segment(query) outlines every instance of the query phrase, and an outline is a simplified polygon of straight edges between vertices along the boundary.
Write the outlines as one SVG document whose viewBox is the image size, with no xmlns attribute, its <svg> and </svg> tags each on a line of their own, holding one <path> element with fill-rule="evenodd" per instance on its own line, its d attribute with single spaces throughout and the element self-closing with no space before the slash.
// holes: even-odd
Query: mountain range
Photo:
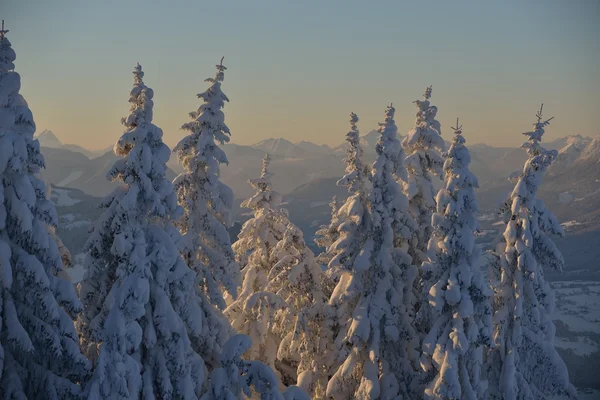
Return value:
<svg viewBox="0 0 600 400">
<path fill-rule="evenodd" d="M 538 193 L 540 197 L 556 215 L 566 231 L 566 237 L 555 241 L 565 259 L 565 269 L 562 273 L 547 271 L 546 276 L 556 290 L 557 308 L 553 316 L 556 321 L 556 345 L 569 370 L 573 383 L 581 387 L 600 389 L 593 371 L 582 367 L 600 358 L 600 341 L 597 330 L 598 283 L 600 279 L 600 246 L 592 245 L 600 242 L 600 136 L 595 138 L 573 135 L 545 143 L 545 148 L 558 150 L 558 156 L 546 175 Z M 223 146 L 230 164 L 221 168 L 222 180 L 232 187 L 236 196 L 236 225 L 229 231 L 234 241 L 242 223 L 250 217 L 248 211 L 239 207 L 241 200 L 254 192 L 246 180 L 260 175 L 261 160 L 265 152 L 271 153 L 274 188 L 285 196 L 282 206 L 289 210 L 290 220 L 303 230 L 306 243 L 316 252 L 322 251 L 313 242 L 316 229 L 330 221 L 330 199 L 335 195 L 342 201 L 347 195 L 346 188 L 335 186 L 344 169 L 345 143 L 333 148 L 304 141 L 295 143 L 281 138 L 264 140 L 251 146 L 228 144 Z M 118 158 L 109 150 L 97 155 L 75 145 L 65 145 L 47 130 L 38 136 L 47 167 L 41 176 L 52 185 L 51 199 L 56 205 L 59 221 L 57 232 L 73 255 L 76 266 L 68 271 L 74 283 L 83 277 L 83 251 L 90 223 L 98 218 L 102 210 L 98 208 L 100 199 L 116 185 L 106 180 L 106 172 Z M 478 144 L 469 146 L 472 161 L 471 169 L 478 177 L 480 185 L 477 195 L 480 207 L 481 230 L 477 240 L 484 250 L 489 248 L 504 228 L 495 212 L 514 186 L 506 178 L 521 168 L 526 158 L 525 150 L 519 148 L 499 147 Z M 375 147 L 379 134 L 373 130 L 360 138 L 367 163 L 375 159 Z M 170 179 L 182 169 L 174 158 L 168 162 Z M 585 398 L 594 398 L 599 392 L 594 392 Z"/>
<path fill-rule="evenodd" d="M 237 198 L 247 198 L 253 191 L 247 180 L 260 175 L 261 159 L 267 151 L 272 157 L 271 171 L 274 175 L 273 180 L 274 186 L 281 194 L 286 194 L 305 184 L 327 178 L 339 178 L 343 173 L 345 167 L 343 160 L 347 146 L 345 142 L 334 148 L 305 141 L 294 143 L 283 138 L 270 138 L 250 146 L 228 143 L 223 146 L 230 163 L 221 167 L 221 179 L 232 188 Z M 98 154 L 75 145 L 63 144 L 51 131 L 45 130 L 38 136 L 46 161 L 47 168 L 42 172 L 42 177 L 52 184 L 77 188 L 91 195 L 103 196 L 115 185 L 105 180 L 106 172 L 117 158 L 110 149 Z M 527 154 L 520 148 L 494 147 L 483 144 L 476 144 L 469 147 L 472 159 L 471 168 L 480 181 L 482 201 L 486 204 L 493 204 L 511 184 L 505 179 L 523 165 Z M 558 150 L 559 155 L 549 171 L 547 181 L 552 181 L 552 190 L 561 190 L 561 193 L 573 191 L 572 196 L 584 196 L 579 192 L 586 188 L 572 189 L 577 181 L 590 173 L 585 169 L 598 153 L 598 139 L 573 134 L 544 144 L 549 149 Z M 380 134 L 376 131 L 372 131 L 360 137 L 367 163 L 373 162 L 376 156 L 375 145 Z M 173 177 L 182 171 L 176 156 L 169 160 L 169 177 Z M 592 179 L 586 187 L 594 187 L 596 182 Z"/>
</svg>

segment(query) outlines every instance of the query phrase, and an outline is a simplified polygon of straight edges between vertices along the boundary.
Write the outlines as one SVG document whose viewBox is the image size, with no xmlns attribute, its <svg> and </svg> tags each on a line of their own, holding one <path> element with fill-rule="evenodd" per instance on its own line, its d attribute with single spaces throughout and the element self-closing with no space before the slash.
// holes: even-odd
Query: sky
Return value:
<svg viewBox="0 0 600 400">
<path fill-rule="evenodd" d="M 215 66 L 223 55 L 227 70 L 222 88 L 230 100 L 224 109 L 234 144 L 252 144 L 270 137 L 332 145 L 341 144 L 348 129 L 348 113 L 357 112 L 362 134 L 376 128 L 388 104 L 394 104 L 399 132 L 406 133 L 416 119 L 413 101 L 421 97 L 427 85 L 433 85 L 432 103 L 437 106 L 443 134 L 448 140 L 451 125 L 460 117 L 467 143 L 484 143 L 495 146 L 518 146 L 525 140 L 520 133 L 530 129 L 541 101 L 546 115 L 555 117 L 547 131 L 548 140 L 573 133 L 592 136 L 600 133 L 597 121 L 600 105 L 600 4 L 599 0 L 415 1 L 302 0 L 206 1 L 103 0 L 1 0 L 0 13 L 17 56 L 16 71 L 21 74 L 22 92 L 31 107 L 39 131 L 50 128 L 64 143 L 75 143 L 94 150 L 111 146 L 124 130 L 119 120 L 128 114 L 133 65 L 140 61 L 145 71 L 144 82 L 155 91 L 154 123 L 163 129 L 166 143 L 173 146 L 184 134 L 180 127 L 201 104 L 195 95 L 208 87 L 203 79 L 214 76 Z"/>
</svg>

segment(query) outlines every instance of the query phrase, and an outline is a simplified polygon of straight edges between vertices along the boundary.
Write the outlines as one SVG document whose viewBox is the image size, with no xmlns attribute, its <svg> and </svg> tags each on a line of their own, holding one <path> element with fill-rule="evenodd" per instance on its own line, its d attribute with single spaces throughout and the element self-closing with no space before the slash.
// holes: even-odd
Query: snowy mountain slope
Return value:
<svg viewBox="0 0 600 400">
<path fill-rule="evenodd" d="M 556 299 L 556 309 L 553 315 L 556 327 L 556 335 L 555 344 L 559 353 L 567 365 L 571 382 L 579 388 L 592 388 L 600 391 L 600 382 L 597 378 L 597 372 L 600 366 L 600 282 L 580 281 L 557 281 L 552 283 Z M 582 391 L 584 394 L 589 391 Z"/>
<path fill-rule="evenodd" d="M 295 144 L 295 145 L 311 153 L 316 154 L 328 154 L 332 152 L 332 150 L 329 146 L 325 145 L 319 145 L 311 142 L 305 141 L 301 141 L 296 143 Z"/>
<path fill-rule="evenodd" d="M 270 138 L 259 142 L 253 145 L 252 147 L 259 150 L 270 153 L 273 155 L 282 155 L 293 149 L 296 146 L 291 142 L 282 138 Z"/>
<path fill-rule="evenodd" d="M 271 168 L 273 172 L 273 185 L 279 193 L 288 193 L 300 185 L 322 178 L 340 176 L 344 168 L 342 156 L 324 152 L 319 154 L 305 150 L 292 144 L 294 147 L 287 147 L 293 151 L 283 154 L 276 154 L 270 153 L 272 157 Z M 265 150 L 258 148 L 233 144 L 225 144 L 223 148 L 229 160 L 229 165 L 221 166 L 221 179 L 233 189 L 236 198 L 246 198 L 253 193 L 252 187 L 248 184 L 247 180 L 259 175 Z M 310 154 L 302 158 L 301 154 Z"/>
<path fill-rule="evenodd" d="M 52 131 L 45 129 L 38 135 L 36 137 L 40 143 L 40 146 L 44 147 L 67 150 L 83 154 L 89 158 L 93 158 L 103 154 L 107 150 L 99 151 L 95 151 L 86 149 L 78 145 L 74 144 L 63 144 L 56 136 Z"/>
<path fill-rule="evenodd" d="M 41 146 L 45 147 L 58 148 L 62 147 L 62 143 L 56 136 L 52 131 L 46 129 L 39 133 L 40 134 L 36 137 L 40 143 Z"/>
<path fill-rule="evenodd" d="M 88 237 L 88 230 L 89 224 L 97 218 L 101 212 L 99 205 L 102 198 L 91 196 L 78 189 L 51 185 L 51 191 L 50 198 L 55 205 L 59 219 L 57 232 L 59 236 L 70 251 L 74 255 L 82 253 L 84 244 Z"/>
<path fill-rule="evenodd" d="M 593 140 L 588 137 L 584 137 L 580 135 L 574 135 L 566 138 L 565 145 L 558 150 L 558 156 L 549 169 L 549 174 L 554 174 L 562 172 L 566 168 L 572 165 L 584 156 L 585 149 Z"/>
<path fill-rule="evenodd" d="M 316 152 L 312 149 L 309 149 L 310 146 L 306 142 L 301 146 L 295 144 L 283 138 L 271 138 L 262 141 L 252 146 L 254 148 L 263 152 L 267 152 L 273 156 L 277 156 L 296 159 L 308 158 L 321 155 L 323 151 Z"/>
<path fill-rule="evenodd" d="M 106 178 L 106 174 L 116 159 L 116 157 L 112 151 L 91 159 L 79 152 L 68 150 L 63 147 L 57 148 L 43 147 L 41 151 L 45 159 L 46 168 L 42 170 L 40 174 L 43 180 L 53 185 L 66 186 L 81 190 L 89 195 L 103 197 L 116 187 L 115 183 L 109 182 Z M 172 170 L 168 170 L 167 175 L 169 179 L 173 179 L 177 175 Z"/>
</svg>

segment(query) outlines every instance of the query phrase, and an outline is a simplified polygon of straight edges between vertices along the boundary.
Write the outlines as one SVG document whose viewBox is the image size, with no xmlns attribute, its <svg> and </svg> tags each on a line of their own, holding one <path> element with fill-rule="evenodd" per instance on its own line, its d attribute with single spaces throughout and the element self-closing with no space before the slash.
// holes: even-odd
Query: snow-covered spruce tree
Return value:
<svg viewBox="0 0 600 400">
<path fill-rule="evenodd" d="M 511 194 L 500 211 L 506 226 L 503 237 L 496 247 L 497 264 L 492 264 L 491 275 L 493 280 L 494 296 L 493 338 L 495 346 L 489 356 L 488 370 L 490 378 L 490 389 L 486 398 L 508 400 L 524 400 L 554 398 L 576 398 L 575 388 L 570 384 L 567 369 L 554 347 L 555 326 L 550 315 L 554 306 L 553 291 L 543 276 L 546 270 L 561 271 L 564 264 L 562 255 L 552 240 L 551 235 L 563 236 L 563 231 L 555 216 L 546 208 L 544 202 L 535 197 L 544 173 L 556 156 L 557 151 L 548 151 L 540 145 L 545 128 L 552 118 L 543 121 L 540 107 L 534 131 L 524 133 L 529 139 L 522 147 L 527 151 L 528 158 Z"/>
<path fill-rule="evenodd" d="M 402 148 L 396 137 L 397 128 L 393 119 L 395 110 L 391 105 L 385 112 L 385 122 L 380 124 L 381 137 L 376 146 L 378 156 L 372 168 L 371 177 L 372 188 L 369 197 L 370 208 L 365 207 L 362 217 L 368 220 L 360 232 L 344 231 L 340 240 L 355 247 L 345 263 L 345 267 L 329 303 L 337 308 L 340 328 L 337 340 L 346 353 L 345 359 L 328 383 L 327 395 L 335 399 L 383 399 L 412 398 L 411 389 L 415 374 L 411 361 L 417 357 L 418 340 L 411 323 L 412 287 L 417 271 L 408 252 L 408 242 L 416 228 L 408 208 L 408 202 L 395 178 L 403 167 Z M 346 232 L 361 236 L 353 238 L 347 236 Z M 331 263 L 337 262 L 335 257 Z"/>
<path fill-rule="evenodd" d="M 134 70 L 134 85 L 130 95 L 130 115 L 122 120 L 126 130 L 114 147 L 115 154 L 121 157 L 108 172 L 107 179 L 124 183 L 103 201 L 107 209 L 95 223 L 86 247 L 85 265 L 87 270 L 79 289 L 85 310 L 79 322 L 83 344 L 96 361 L 96 370 L 85 387 L 89 399 L 129 399 L 144 398 L 179 399 L 197 399 L 205 378 L 203 360 L 192 349 L 188 333 L 193 337 L 201 334 L 202 322 L 194 285 L 194 273 L 181 258 L 176 244 L 180 234 L 171 224 L 172 220 L 182 214 L 172 184 L 165 178 L 166 164 L 170 156 L 170 150 L 162 141 L 162 130 L 152 123 L 153 91 L 142 82 L 143 73 L 139 63 Z"/>
<path fill-rule="evenodd" d="M 332 339 L 329 308 L 326 303 L 321 283 L 323 272 L 320 266 L 315 261 L 313 252 L 306 246 L 301 230 L 293 224 L 289 223 L 282 239 L 273 250 L 272 259 L 277 261 L 268 273 L 266 291 L 275 294 L 283 300 L 285 307 L 273 315 L 271 329 L 281 340 L 278 351 L 276 366 L 285 386 L 298 381 L 298 376 L 302 374 L 302 381 L 298 384 L 310 393 L 317 391 L 324 394 L 329 374 L 324 358 L 328 356 L 328 339 Z M 306 321 L 307 315 L 313 315 L 316 320 Z"/>
<path fill-rule="evenodd" d="M 262 161 L 261 177 L 251 179 L 247 182 L 257 191 L 252 196 L 241 203 L 241 207 L 251 209 L 254 216 L 243 225 L 238 235 L 238 239 L 232 246 L 236 259 L 242 270 L 242 276 L 246 275 L 244 270 L 249 263 L 251 255 L 263 257 L 268 257 L 276 244 L 283 236 L 283 232 L 287 224 L 287 215 L 280 207 L 282 196 L 273 190 L 271 178 L 273 174 L 269 170 L 271 158 L 267 152 Z M 254 258 L 253 262 L 259 261 Z"/>
<path fill-rule="evenodd" d="M 239 267 L 235 260 L 227 227 L 231 225 L 231 209 L 233 205 L 233 192 L 229 187 L 220 181 L 220 164 L 228 164 L 225 152 L 218 145 L 229 141 L 230 131 L 224 121 L 223 104 L 230 99 L 220 90 L 226 68 L 220 61 L 215 77 L 206 79 L 211 85 L 206 91 L 197 95 L 203 102 L 199 109 L 190 113 L 191 121 L 183 125 L 182 129 L 190 133 L 177 144 L 174 149 L 185 172 L 179 175 L 174 181 L 179 203 L 185 210 L 180 226 L 184 239 L 183 256 L 186 262 L 198 275 L 205 294 L 212 304 L 221 309 L 226 308 L 222 292 L 224 290 L 235 299 L 240 281 Z"/>
<path fill-rule="evenodd" d="M 456 399 L 475 400 L 484 398 L 487 382 L 481 379 L 484 352 L 491 343 L 492 327 L 491 291 L 479 267 L 480 250 L 474 242 L 474 235 L 478 228 L 477 213 L 478 209 L 474 189 L 478 187 L 477 179 L 469 169 L 470 156 L 457 119 L 453 142 L 445 155 L 444 172 L 444 186 L 436 196 L 436 210 L 432 219 L 433 232 L 429 242 L 428 258 L 421 267 L 428 279 L 423 282 L 428 295 L 420 311 L 428 316 L 430 329 L 422 344 L 421 366 L 424 370 L 426 383 L 425 398 L 443 400 Z"/>
<path fill-rule="evenodd" d="M 338 229 L 339 236 L 337 240 L 327 248 L 327 252 L 330 259 L 326 273 L 329 282 L 340 286 L 340 290 L 351 281 L 353 264 L 360 253 L 369 233 L 370 223 L 368 196 L 369 183 L 368 178 L 369 170 L 363 159 L 363 151 L 360 145 L 360 138 L 357 126 L 358 118 L 356 114 L 350 113 L 350 130 L 346 135 L 346 140 L 349 145 L 345 159 L 346 167 L 345 174 L 336 184 L 349 188 L 349 196 L 339 209 L 336 215 L 340 222 Z M 330 376 L 344 363 L 350 351 L 343 334 L 339 332 L 341 328 L 346 329 L 346 321 L 342 318 L 348 318 L 353 314 L 347 303 L 339 299 L 344 293 L 336 293 L 336 297 L 330 296 L 329 305 L 331 306 L 332 318 L 322 325 L 332 326 L 334 338 L 330 361 L 325 367 L 329 369 Z M 326 392 L 342 390 L 333 387 L 329 390 L 329 382 Z M 360 379 L 359 372 L 357 371 L 356 379 Z M 345 283 L 339 283 L 340 279 Z"/>
<path fill-rule="evenodd" d="M 271 179 L 272 175 L 269 171 L 270 157 L 265 155 L 261 174 L 259 178 L 250 179 L 249 182 L 256 191 L 254 195 L 242 203 L 242 207 L 251 209 L 254 213 L 254 217 L 245 222 L 233 247 L 237 259 L 242 268 L 242 285 L 237 298 L 225 309 L 225 314 L 236 332 L 248 335 L 252 341 L 252 346 L 247 353 L 248 358 L 262 361 L 274 369 L 276 357 L 280 339 L 270 328 L 273 316 L 276 311 L 284 307 L 284 303 L 281 298 L 265 291 L 268 281 L 267 277 L 271 269 L 276 262 L 271 256 L 274 248 L 281 239 L 288 223 L 287 211 L 280 208 L 281 197 L 272 187 Z"/>
<path fill-rule="evenodd" d="M 72 256 L 69 250 L 58 235 L 56 231 L 56 226 L 48 225 L 48 230 L 53 239 L 55 240 L 61 257 L 62 263 L 65 268 L 69 268 L 73 266 L 73 261 Z M 63 270 L 64 271 L 60 271 L 58 275 L 70 281 L 70 278 L 67 272 Z M 46 198 L 50 199 L 51 195 L 51 186 L 47 184 L 46 189 Z"/>
<path fill-rule="evenodd" d="M 327 275 L 333 282 L 337 282 L 340 276 L 352 268 L 354 259 L 360 250 L 361 244 L 367 234 L 369 224 L 368 217 L 368 191 L 370 186 L 369 177 L 369 168 L 364 162 L 363 150 L 360 145 L 360 135 L 357 127 L 358 117 L 355 113 L 350 113 L 350 130 L 346 135 L 346 140 L 349 144 L 344 161 L 346 165 L 344 176 L 337 181 L 337 185 L 347 187 L 350 195 L 343 204 L 339 207 L 335 217 L 339 221 L 337 229 L 337 240 L 330 245 L 327 249 L 326 255 L 329 260 Z"/>
<path fill-rule="evenodd" d="M 406 190 L 409 200 L 410 210 L 420 227 L 415 238 L 413 238 L 410 252 L 417 265 L 425 260 L 427 247 L 431 232 L 431 216 L 435 208 L 434 191 L 432 177 L 442 178 L 442 170 L 443 160 L 440 156 L 440 152 L 444 150 L 445 145 L 441 135 L 440 123 L 436 120 L 437 107 L 430 104 L 432 90 L 431 86 L 426 89 L 424 96 L 424 101 L 418 100 L 414 102 L 418 107 L 415 124 L 402 143 L 407 155 L 405 163 L 408 174 Z"/>
<path fill-rule="evenodd" d="M 240 357 L 252 347 L 251 340 L 247 335 L 237 334 L 229 338 L 224 345 L 220 360 L 220 367 L 213 370 L 211 374 L 207 391 L 199 400 L 237 400 L 257 394 L 261 400 L 309 400 L 308 396 L 295 386 L 289 387 L 282 395 L 279 391 L 279 382 L 277 377 L 269 367 L 259 361 L 245 361 Z"/>
<path fill-rule="evenodd" d="M 339 237 L 338 226 L 339 228 L 340 221 L 337 215 L 339 209 L 341 205 L 336 196 L 333 196 L 332 200 L 329 204 L 331 209 L 331 219 L 329 225 L 321 225 L 316 232 L 314 241 L 323 251 L 317 256 L 316 261 L 322 265 L 328 265 L 331 259 L 331 255 L 328 251 L 328 249 Z"/>
<path fill-rule="evenodd" d="M 33 138 L 35 127 L 32 114 L 25 100 L 20 94 L 20 76 L 14 69 L 15 53 L 6 35 L 3 24 L 0 33 L 0 397 L 4 399 L 67 399 L 78 398 L 80 389 L 77 383 L 87 374 L 89 363 L 80 352 L 77 342 L 77 335 L 72 318 L 82 310 L 73 285 L 57 276 L 63 269 L 59 248 L 48 228 L 57 226 L 56 208 L 46 197 L 45 184 L 35 176 L 45 165 L 38 141 Z"/>
</svg>

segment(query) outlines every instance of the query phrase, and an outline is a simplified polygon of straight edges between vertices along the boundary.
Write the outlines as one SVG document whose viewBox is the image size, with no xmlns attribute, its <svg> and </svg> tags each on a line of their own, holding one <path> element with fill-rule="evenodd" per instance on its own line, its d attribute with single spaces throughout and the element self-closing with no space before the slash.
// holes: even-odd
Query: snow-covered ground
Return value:
<svg viewBox="0 0 600 400">
<path fill-rule="evenodd" d="M 554 319 L 561 321 L 567 326 L 570 332 L 583 333 L 588 332 L 600 334 L 600 282 L 578 281 L 570 281 L 562 282 L 561 281 L 551 283 L 555 291 L 556 301 L 556 309 L 553 315 Z M 600 343 L 594 342 L 587 345 L 600 348 Z M 577 340 L 581 343 L 584 343 L 577 336 Z"/>
<path fill-rule="evenodd" d="M 83 266 L 83 262 L 85 254 L 81 253 L 73 256 L 73 267 L 66 270 L 69 275 L 73 284 L 76 284 L 82 280 L 85 271 Z"/>
<path fill-rule="evenodd" d="M 591 389 L 585 389 L 581 390 L 578 390 L 578 400 L 596 400 L 600 399 L 600 392 L 599 390 Z"/>
<path fill-rule="evenodd" d="M 73 198 L 69 194 L 70 190 L 66 189 L 53 188 L 51 195 L 51 199 L 57 207 L 65 207 L 72 206 L 79 203 L 81 201 Z"/>
<path fill-rule="evenodd" d="M 63 179 L 56 184 L 56 186 L 68 186 L 69 184 L 77 179 L 83 175 L 83 171 L 81 170 L 77 170 L 79 171 L 72 171 Z"/>
<path fill-rule="evenodd" d="M 581 223 L 575 220 L 571 220 L 573 221 L 568 221 L 561 224 L 563 227 L 563 228 L 567 229 L 571 228 L 575 226 L 581 225 Z"/>
</svg>

